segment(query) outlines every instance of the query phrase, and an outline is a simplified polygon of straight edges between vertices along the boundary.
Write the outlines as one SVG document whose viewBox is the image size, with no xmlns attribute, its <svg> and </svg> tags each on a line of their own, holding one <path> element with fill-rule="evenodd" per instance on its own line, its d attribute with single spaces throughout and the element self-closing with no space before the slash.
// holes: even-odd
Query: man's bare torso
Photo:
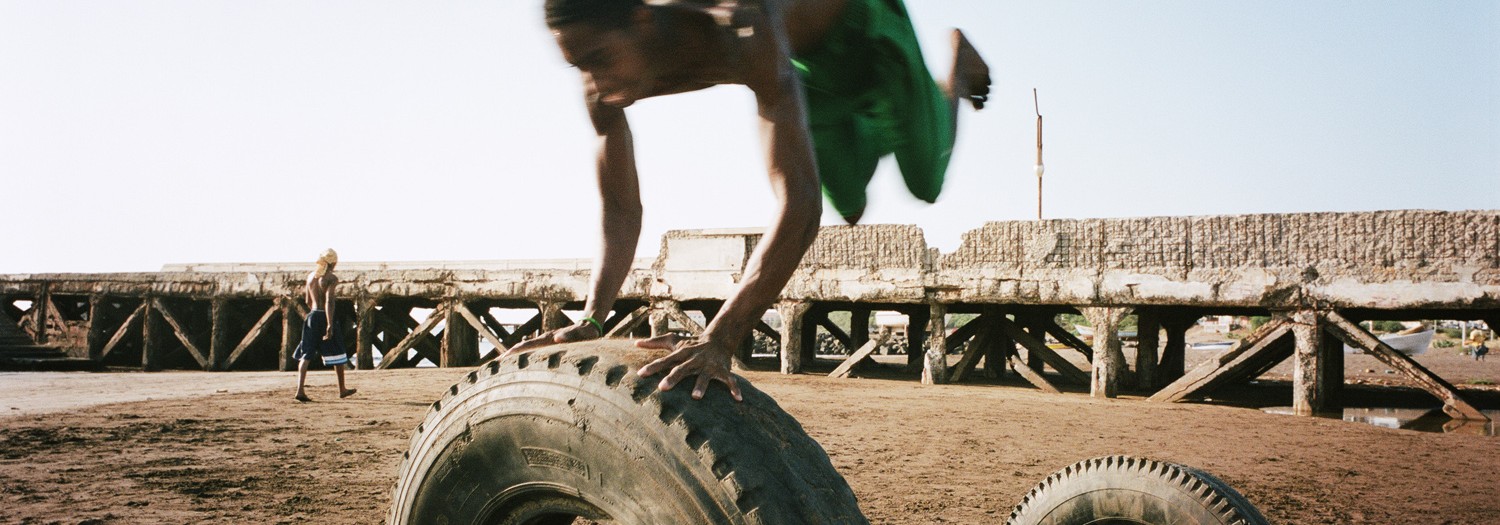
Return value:
<svg viewBox="0 0 1500 525">
<path fill-rule="evenodd" d="M 325 300 L 338 283 L 338 278 L 331 272 L 320 277 L 314 272 L 309 274 L 306 283 L 307 304 L 314 310 L 326 310 Z"/>
<path fill-rule="evenodd" d="M 781 70 L 773 60 L 779 57 L 808 50 L 816 46 L 842 13 L 848 0 L 661 0 L 649 3 L 703 10 L 721 21 L 716 35 L 689 37 L 709 42 L 696 42 L 693 48 L 714 50 L 705 55 L 689 57 L 675 75 L 659 79 L 656 88 L 646 96 L 652 97 L 699 90 L 721 84 L 744 84 L 755 90 L 757 86 L 773 84 Z"/>
</svg>

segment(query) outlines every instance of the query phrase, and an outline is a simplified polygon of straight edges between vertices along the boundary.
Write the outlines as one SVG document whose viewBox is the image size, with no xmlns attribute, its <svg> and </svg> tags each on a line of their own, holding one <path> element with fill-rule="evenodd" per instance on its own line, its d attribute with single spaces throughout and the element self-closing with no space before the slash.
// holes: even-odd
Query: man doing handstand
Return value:
<svg viewBox="0 0 1500 525">
<path fill-rule="evenodd" d="M 738 287 L 700 337 L 688 339 L 667 335 L 638 342 L 638 346 L 673 350 L 669 355 L 642 367 L 641 377 L 671 369 L 658 387 L 667 391 L 688 376 L 698 376 L 692 397 L 701 398 L 712 380 L 725 383 L 736 400 L 742 396 L 730 373 L 731 355 L 782 290 L 817 234 L 822 193 L 849 224 L 857 223 L 866 208 L 865 190 L 881 156 L 894 153 L 908 189 L 920 199 L 933 203 L 939 194 L 954 142 L 958 107 L 966 101 L 981 109 L 989 91 L 989 69 L 960 31 L 952 33 L 955 57 L 946 86 L 940 87 L 927 73 L 907 11 L 900 0 L 654 0 L 545 0 L 545 15 L 566 60 L 582 72 L 587 110 L 600 141 L 597 166 L 602 205 L 603 246 L 594 270 L 583 320 L 514 346 L 507 354 L 556 343 L 602 337 L 601 319 L 609 313 L 631 266 L 640 231 L 642 211 L 631 132 L 624 109 L 640 99 L 697 90 L 721 84 L 742 84 L 755 94 L 772 189 L 779 203 L 776 217 L 749 260 Z"/>
</svg>

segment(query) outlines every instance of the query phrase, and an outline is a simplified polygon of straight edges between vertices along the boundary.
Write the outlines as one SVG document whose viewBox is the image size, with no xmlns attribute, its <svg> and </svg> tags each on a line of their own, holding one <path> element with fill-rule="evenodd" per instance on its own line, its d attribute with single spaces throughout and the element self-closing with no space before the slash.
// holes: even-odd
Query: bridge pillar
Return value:
<svg viewBox="0 0 1500 525">
<path fill-rule="evenodd" d="M 869 341 L 869 323 L 871 312 L 871 308 L 855 307 L 850 310 L 850 330 L 849 334 L 850 339 L 849 350 L 852 353 L 861 347 Z"/>
<path fill-rule="evenodd" d="M 538 309 L 541 315 L 542 326 L 540 330 L 544 333 L 548 331 L 554 330 L 568 326 L 571 322 L 562 311 L 563 303 L 558 301 L 538 301 Z"/>
<path fill-rule="evenodd" d="M 805 368 L 815 362 L 820 343 L 818 338 L 819 322 L 820 318 L 826 318 L 827 310 L 811 302 L 809 309 L 804 316 L 800 333 L 801 367 Z"/>
<path fill-rule="evenodd" d="M 1118 334 L 1121 322 L 1131 309 L 1125 307 L 1092 307 L 1080 309 L 1089 320 L 1094 330 L 1093 352 L 1094 356 L 1091 383 L 1091 397 L 1113 398 L 1117 396 L 1126 366 Z"/>
<path fill-rule="evenodd" d="M 653 303 L 649 312 L 648 322 L 650 327 L 650 337 L 656 337 L 670 333 L 670 310 L 675 303 L 671 301 L 661 300 Z"/>
<path fill-rule="evenodd" d="M 355 332 L 355 367 L 364 370 L 374 369 L 374 363 L 372 351 L 377 330 L 377 319 L 374 317 L 378 302 L 372 298 L 358 302 Z"/>
<path fill-rule="evenodd" d="M 1036 313 L 1017 313 L 1016 318 L 1017 324 L 1021 325 L 1026 333 L 1039 341 L 1045 343 L 1046 339 L 1045 329 L 1039 325 L 1043 320 L 1036 319 Z M 1039 354 L 1028 349 L 1026 362 L 1025 365 L 1037 374 L 1043 373 L 1045 368 L 1045 362 Z"/>
<path fill-rule="evenodd" d="M 927 336 L 922 348 L 923 364 L 921 380 L 922 384 L 946 384 L 948 377 L 948 368 L 946 358 L 947 347 L 946 342 L 947 331 L 946 326 L 946 305 L 938 302 L 931 302 L 929 306 Z"/>
<path fill-rule="evenodd" d="M 906 367 L 909 372 L 916 372 L 921 370 L 925 344 L 930 316 L 930 310 L 924 307 L 918 307 L 906 311 L 908 320 L 907 329 L 907 354 L 908 362 Z"/>
<path fill-rule="evenodd" d="M 1142 390 L 1153 391 L 1158 387 L 1157 380 L 1157 373 L 1160 345 L 1159 335 L 1161 324 L 1158 312 L 1148 308 L 1137 309 L 1138 339 L 1135 368 L 1137 380 L 1137 387 Z"/>
<path fill-rule="evenodd" d="M 1163 312 L 1159 319 L 1162 326 L 1165 330 L 1167 338 L 1160 357 L 1157 369 L 1157 384 L 1164 386 L 1176 381 L 1185 375 L 1185 357 L 1186 349 L 1185 332 L 1195 324 L 1200 317 L 1196 313 L 1173 312 Z"/>
<path fill-rule="evenodd" d="M 806 322 L 808 314 L 811 309 L 811 304 L 806 302 L 790 301 L 782 301 L 777 304 L 776 308 L 781 318 L 780 338 L 781 342 L 781 362 L 780 371 L 784 374 L 796 374 L 801 372 L 803 365 L 802 359 L 804 352 L 803 346 L 805 341 L 804 332 L 810 328 Z"/>
<path fill-rule="evenodd" d="M 210 300 L 210 312 L 211 316 L 208 371 L 221 371 L 225 370 L 228 358 L 233 349 L 229 336 L 230 309 L 226 299 L 215 297 Z"/>
<path fill-rule="evenodd" d="M 293 358 L 294 352 L 302 336 L 302 319 L 291 302 L 295 299 L 282 298 L 278 300 L 280 304 L 282 327 L 282 340 L 278 359 L 280 371 L 289 371 L 296 370 L 298 365 Z"/>
<path fill-rule="evenodd" d="M 159 314 L 153 304 L 152 298 L 148 296 L 143 299 L 144 305 L 142 312 L 142 371 L 156 371 L 160 369 L 159 357 L 163 344 L 163 336 L 166 332 Z"/>
<path fill-rule="evenodd" d="M 989 346 L 984 351 L 984 365 L 985 375 L 991 379 L 997 379 L 1001 377 L 1008 371 L 1009 357 L 1016 352 L 1016 343 L 1005 331 L 997 328 L 992 330 Z M 998 311 L 991 314 L 998 318 L 1002 318 L 1004 314 Z"/>
<path fill-rule="evenodd" d="M 446 309 L 445 326 L 440 351 L 440 362 L 438 366 L 443 368 L 472 366 L 478 362 L 478 334 L 474 327 L 470 325 L 457 308 L 450 307 Z M 453 303 L 460 299 L 452 299 Z"/>
<path fill-rule="evenodd" d="M 33 302 L 32 311 L 32 323 L 34 331 L 34 341 L 39 345 L 45 345 L 48 341 L 48 332 L 47 328 L 50 314 L 49 308 L 51 305 L 50 299 L 49 284 L 45 283 L 41 286 Z"/>
<path fill-rule="evenodd" d="M 1322 351 L 1325 362 L 1325 366 L 1329 372 L 1329 379 L 1324 386 L 1325 404 L 1325 410 L 1343 411 L 1343 390 L 1345 379 L 1345 355 L 1343 342 L 1328 330 L 1326 321 L 1321 325 L 1322 333 Z"/>
<path fill-rule="evenodd" d="M 86 338 L 87 356 L 90 360 L 97 362 L 101 360 L 103 356 L 102 350 L 109 338 L 106 327 L 108 323 L 101 318 L 108 316 L 105 312 L 110 309 L 103 296 L 99 294 L 92 294 L 90 298 L 88 319 L 88 330 Z"/>
<path fill-rule="evenodd" d="M 1299 310 L 1290 314 L 1295 342 L 1293 381 L 1293 411 L 1299 415 L 1308 415 L 1338 408 L 1334 398 L 1343 382 L 1342 345 L 1333 343 L 1338 341 L 1326 333 L 1322 317 L 1315 310 Z"/>
</svg>

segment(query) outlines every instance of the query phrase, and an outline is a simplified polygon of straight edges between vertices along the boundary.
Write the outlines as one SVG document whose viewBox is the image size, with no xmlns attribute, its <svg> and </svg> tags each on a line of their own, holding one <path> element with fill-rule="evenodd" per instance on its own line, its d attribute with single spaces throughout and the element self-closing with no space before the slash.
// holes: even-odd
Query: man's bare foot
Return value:
<svg viewBox="0 0 1500 525">
<path fill-rule="evenodd" d="M 354 395 L 357 393 L 357 389 L 348 389 L 340 392 L 340 398 L 346 398 Z"/>
<path fill-rule="evenodd" d="M 991 82 L 990 71 L 987 64 L 960 30 L 954 29 L 952 35 L 954 50 L 954 62 L 949 84 L 950 94 L 957 100 L 968 100 L 976 110 L 981 109 L 987 101 Z"/>
<path fill-rule="evenodd" d="M 296 401 L 304 403 L 312 401 L 309 397 L 304 394 L 300 393 L 293 397 Z"/>
</svg>

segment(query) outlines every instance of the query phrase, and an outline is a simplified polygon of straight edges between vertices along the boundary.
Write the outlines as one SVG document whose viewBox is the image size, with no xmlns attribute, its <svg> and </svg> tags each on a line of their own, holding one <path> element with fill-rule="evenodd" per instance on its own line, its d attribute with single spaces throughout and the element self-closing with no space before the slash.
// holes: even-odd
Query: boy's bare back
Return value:
<svg viewBox="0 0 1500 525">
<path fill-rule="evenodd" d="M 307 302 L 310 307 L 315 310 L 320 310 L 325 309 L 324 299 L 332 294 L 339 282 L 337 277 L 330 271 L 320 278 L 316 272 L 310 272 L 306 280 L 305 286 L 307 297 Z"/>
</svg>

